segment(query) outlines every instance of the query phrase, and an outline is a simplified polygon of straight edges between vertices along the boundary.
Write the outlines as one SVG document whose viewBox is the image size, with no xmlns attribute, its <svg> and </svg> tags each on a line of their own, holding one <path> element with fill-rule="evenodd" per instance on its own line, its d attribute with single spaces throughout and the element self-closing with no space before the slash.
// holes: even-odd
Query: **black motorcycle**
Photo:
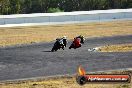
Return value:
<svg viewBox="0 0 132 88">
<path fill-rule="evenodd" d="M 57 40 L 54 45 L 51 51 L 53 51 L 51 52 L 57 51 L 57 50 L 62 48 L 64 51 L 64 49 L 66 45 L 64 43 L 63 45 L 63 40 L 59 41 L 61 40 Z"/>
</svg>

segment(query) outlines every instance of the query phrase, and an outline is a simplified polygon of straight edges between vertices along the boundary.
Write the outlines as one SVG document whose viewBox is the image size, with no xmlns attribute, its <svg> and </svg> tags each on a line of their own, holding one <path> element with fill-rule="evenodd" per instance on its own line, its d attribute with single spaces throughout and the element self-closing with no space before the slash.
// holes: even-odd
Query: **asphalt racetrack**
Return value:
<svg viewBox="0 0 132 88">
<path fill-rule="evenodd" d="M 97 52 L 92 52 L 88 51 L 89 48 L 93 48 L 95 47 L 102 46 L 110 44 L 119 44 L 132 43 L 132 35 L 128 35 L 130 36 L 122 36 L 95 38 L 86 39 L 84 45 L 81 46 L 83 47 L 76 49 L 68 49 L 68 48 L 71 43 L 71 41 L 70 40 L 65 50 L 59 50 L 56 52 L 50 52 L 51 49 L 54 43 L 54 42 L 47 43 L 43 43 L 37 44 L 27 45 L 12 47 L 4 48 L 0 48 L 0 81 L 6 80 L 10 80 L 28 78 L 34 77 L 49 76 L 60 75 L 71 74 L 75 74 L 77 71 L 78 66 L 81 65 L 84 67 L 87 72 L 96 71 L 110 70 L 126 68 L 132 68 L 132 52 L 124 52 L 126 53 L 120 52 L 113 52 L 109 53 Z"/>
</svg>

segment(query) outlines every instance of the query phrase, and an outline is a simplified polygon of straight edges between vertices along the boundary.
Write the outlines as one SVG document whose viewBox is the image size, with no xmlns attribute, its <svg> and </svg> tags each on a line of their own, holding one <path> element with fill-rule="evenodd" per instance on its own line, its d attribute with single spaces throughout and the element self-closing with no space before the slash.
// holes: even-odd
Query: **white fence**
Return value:
<svg viewBox="0 0 132 88">
<path fill-rule="evenodd" d="M 60 22 L 58 23 L 67 22 L 82 22 L 86 21 L 89 22 L 96 21 L 105 20 L 109 20 L 114 19 L 112 20 L 119 19 L 124 19 L 128 18 L 126 19 L 132 18 L 132 9 L 115 9 L 113 10 L 102 10 L 88 11 L 84 11 L 68 12 L 52 13 L 43 13 L 31 14 L 27 14 L 11 15 L 0 15 L 0 25 L 11 24 L 17 24 L 38 23 L 51 23 L 54 22 L 52 23 Z"/>
</svg>

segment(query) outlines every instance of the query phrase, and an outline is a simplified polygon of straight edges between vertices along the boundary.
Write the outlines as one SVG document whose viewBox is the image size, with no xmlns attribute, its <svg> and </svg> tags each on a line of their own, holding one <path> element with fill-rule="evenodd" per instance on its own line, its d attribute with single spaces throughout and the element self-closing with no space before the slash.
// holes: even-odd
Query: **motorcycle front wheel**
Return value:
<svg viewBox="0 0 132 88">
<path fill-rule="evenodd" d="M 53 52 L 58 50 L 58 48 L 57 50 L 54 46 L 51 51 Z"/>
</svg>

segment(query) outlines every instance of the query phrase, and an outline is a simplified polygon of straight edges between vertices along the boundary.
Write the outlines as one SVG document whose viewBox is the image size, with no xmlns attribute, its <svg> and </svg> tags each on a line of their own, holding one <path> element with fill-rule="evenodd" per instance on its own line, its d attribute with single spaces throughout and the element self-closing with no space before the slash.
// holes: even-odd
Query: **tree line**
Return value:
<svg viewBox="0 0 132 88">
<path fill-rule="evenodd" d="M 132 0 L 0 0 L 0 14 L 6 15 L 9 14 L 20 14 L 37 13 L 47 13 L 52 12 L 50 13 L 55 12 L 63 12 L 80 11 L 98 10 L 115 9 L 119 9 L 132 8 Z"/>
</svg>

